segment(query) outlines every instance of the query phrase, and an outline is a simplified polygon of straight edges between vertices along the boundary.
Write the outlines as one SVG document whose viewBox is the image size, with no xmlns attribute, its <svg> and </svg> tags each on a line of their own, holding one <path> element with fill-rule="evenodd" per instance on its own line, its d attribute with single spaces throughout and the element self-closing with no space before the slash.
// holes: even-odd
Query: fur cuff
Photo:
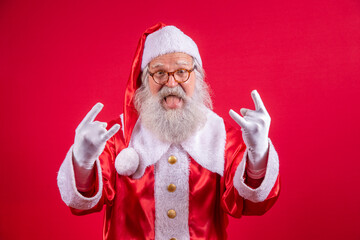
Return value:
<svg viewBox="0 0 360 240">
<path fill-rule="evenodd" d="M 245 184 L 245 180 L 243 176 L 244 176 L 246 165 L 246 161 L 248 150 L 245 151 L 243 158 L 236 171 L 233 182 L 235 187 L 240 195 L 244 198 L 253 202 L 261 202 L 265 200 L 271 191 L 274 186 L 278 176 L 279 172 L 279 161 L 277 153 L 275 149 L 269 138 L 269 148 L 268 159 L 265 176 L 261 184 L 258 188 L 254 189 L 251 188 Z"/>
<path fill-rule="evenodd" d="M 61 196 L 66 205 L 73 208 L 81 210 L 87 210 L 93 208 L 99 201 L 102 195 L 102 190 L 103 186 L 101 168 L 100 163 L 98 159 L 96 161 L 97 171 L 99 182 L 98 191 L 94 197 L 88 198 L 79 193 L 76 187 L 74 168 L 72 159 L 72 155 L 73 147 L 71 147 L 67 154 L 63 163 L 62 164 L 58 173 L 57 181 Z"/>
</svg>

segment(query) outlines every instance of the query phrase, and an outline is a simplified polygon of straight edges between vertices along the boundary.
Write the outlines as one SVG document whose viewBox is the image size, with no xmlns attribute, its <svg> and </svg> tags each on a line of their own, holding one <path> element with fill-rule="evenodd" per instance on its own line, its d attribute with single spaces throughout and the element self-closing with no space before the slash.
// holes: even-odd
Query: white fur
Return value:
<svg viewBox="0 0 360 240">
<path fill-rule="evenodd" d="M 179 145 L 171 145 L 168 151 L 162 156 L 160 160 L 156 162 L 154 169 L 155 181 L 155 239 L 169 239 L 173 237 L 177 239 L 189 239 L 189 228 L 188 224 L 189 210 L 189 159 L 185 150 Z M 167 211 L 173 208 L 176 212 L 176 217 L 172 219 L 167 216 Z M 173 164 L 168 163 L 167 158 L 173 155 L 173 156 L 177 157 L 177 162 Z M 169 192 L 166 187 L 171 183 L 176 185 L 176 190 L 173 192 Z"/>
<path fill-rule="evenodd" d="M 207 120 L 204 127 L 187 140 L 181 143 L 180 144 L 189 155 L 198 163 L 203 167 L 222 176 L 224 169 L 224 156 L 226 137 L 225 127 L 222 119 L 210 110 L 207 110 Z M 141 178 L 145 171 L 146 167 L 155 164 L 168 150 L 170 146 L 170 143 L 161 141 L 150 131 L 140 124 L 141 120 L 139 119 L 135 125 L 129 146 L 135 149 L 135 150 L 139 155 L 139 167 L 132 177 L 135 179 Z"/>
<path fill-rule="evenodd" d="M 258 188 L 254 189 L 251 188 L 244 183 L 245 179 L 243 178 L 246 167 L 246 162 L 248 150 L 245 151 L 243 158 L 236 171 L 233 181 L 234 185 L 238 192 L 240 196 L 253 202 L 261 202 L 265 200 L 274 186 L 278 176 L 279 172 L 279 161 L 277 153 L 275 149 L 269 138 L 269 148 L 268 159 L 265 176 L 262 183 Z"/>
<path fill-rule="evenodd" d="M 128 176 L 134 174 L 137 169 L 139 165 L 139 157 L 134 148 L 125 148 L 118 154 L 115 160 L 115 167 L 118 174 Z"/>
<path fill-rule="evenodd" d="M 121 125 L 121 131 L 122 129 L 123 136 L 125 136 L 124 127 L 124 118 L 123 120 L 124 116 L 123 114 L 120 115 Z"/>
<path fill-rule="evenodd" d="M 201 58 L 196 44 L 191 38 L 186 35 L 180 30 L 174 26 L 167 26 L 147 36 L 144 47 L 144 51 L 142 57 L 141 70 L 143 70 L 153 58 L 164 54 L 176 52 L 182 52 L 187 54 L 195 58 L 202 67 L 202 63 Z"/>
<path fill-rule="evenodd" d="M 139 165 L 137 171 L 131 176 L 135 179 L 138 179 L 142 177 L 147 167 L 154 164 L 166 153 L 170 146 L 170 143 L 162 142 L 141 124 L 141 120 L 139 119 L 136 124 L 133 130 L 132 135 L 129 146 L 135 149 L 139 156 Z"/>
<path fill-rule="evenodd" d="M 72 156 L 73 147 L 71 147 L 67 154 L 63 163 L 62 164 L 58 173 L 57 181 L 61 196 L 63 200 L 67 206 L 82 210 L 87 210 L 93 208 L 99 201 L 102 195 L 102 190 L 103 186 L 101 168 L 100 163 L 98 159 L 96 161 L 98 180 L 99 178 L 99 186 L 97 186 L 99 190 L 93 197 L 89 198 L 85 197 L 79 193 L 76 187 L 75 177 Z"/>
<path fill-rule="evenodd" d="M 207 121 L 205 124 L 205 126 L 187 140 L 181 144 L 183 148 L 187 151 L 192 158 L 203 167 L 222 176 L 223 176 L 224 166 L 224 156 L 226 139 L 226 135 L 225 126 L 222 118 L 221 118 L 212 111 L 208 110 L 207 115 Z"/>
</svg>

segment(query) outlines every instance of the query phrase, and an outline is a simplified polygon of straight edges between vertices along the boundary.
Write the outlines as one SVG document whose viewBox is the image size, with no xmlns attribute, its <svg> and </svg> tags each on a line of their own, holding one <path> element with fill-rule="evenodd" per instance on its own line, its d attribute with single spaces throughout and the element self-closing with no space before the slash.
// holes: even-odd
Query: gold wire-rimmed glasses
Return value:
<svg viewBox="0 0 360 240">
<path fill-rule="evenodd" d="M 163 70 L 160 70 L 153 73 L 149 72 L 149 75 L 153 78 L 154 82 L 158 84 L 163 85 L 167 83 L 171 75 L 173 76 L 175 81 L 179 83 L 183 83 L 187 81 L 189 78 L 192 71 L 194 71 L 195 68 L 190 69 L 190 70 L 182 68 L 172 72 L 167 72 Z"/>
</svg>

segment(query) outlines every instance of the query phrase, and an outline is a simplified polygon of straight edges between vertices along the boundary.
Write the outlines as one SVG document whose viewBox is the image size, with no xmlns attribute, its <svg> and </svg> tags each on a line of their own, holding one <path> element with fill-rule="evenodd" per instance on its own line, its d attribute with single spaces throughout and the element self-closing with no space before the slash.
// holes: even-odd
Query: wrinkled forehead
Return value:
<svg viewBox="0 0 360 240">
<path fill-rule="evenodd" d="M 185 53 L 181 53 L 177 52 L 176 53 L 172 53 L 161 55 L 153 59 L 149 64 L 149 69 L 155 69 L 165 67 L 165 68 L 178 67 L 191 67 L 193 64 L 193 57 Z"/>
</svg>

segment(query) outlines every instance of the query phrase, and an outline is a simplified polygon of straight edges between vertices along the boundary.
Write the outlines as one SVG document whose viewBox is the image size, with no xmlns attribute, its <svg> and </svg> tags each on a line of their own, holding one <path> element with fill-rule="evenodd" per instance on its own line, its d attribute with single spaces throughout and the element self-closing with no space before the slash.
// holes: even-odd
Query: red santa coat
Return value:
<svg viewBox="0 0 360 240">
<path fill-rule="evenodd" d="M 140 119 L 136 124 L 129 144 L 138 152 L 140 159 L 140 164 L 138 169 L 132 177 L 117 175 L 114 164 L 116 156 L 125 148 L 123 133 L 119 132 L 108 141 L 103 153 L 96 162 L 97 179 L 93 192 L 84 194 L 79 193 L 76 188 L 71 156 L 73 152 L 71 148 L 59 171 L 58 184 L 63 200 L 71 209 L 74 214 L 79 215 L 100 211 L 106 205 L 103 233 L 103 239 L 203 239 L 227 239 L 226 228 L 228 224 L 228 215 L 239 218 L 243 215 L 262 215 L 274 204 L 279 195 L 280 188 L 278 156 L 269 139 L 269 147 L 268 162 L 265 176 L 259 183 L 255 181 L 247 182 L 246 169 L 247 150 L 241 136 L 240 131 L 224 124 L 223 120 L 209 109 L 205 126 L 189 139 L 178 145 L 164 143 L 159 140 L 140 124 Z M 109 128 L 116 123 L 122 125 L 124 121 L 120 118 L 109 124 Z M 170 183 L 172 187 L 168 190 Z"/>
</svg>

